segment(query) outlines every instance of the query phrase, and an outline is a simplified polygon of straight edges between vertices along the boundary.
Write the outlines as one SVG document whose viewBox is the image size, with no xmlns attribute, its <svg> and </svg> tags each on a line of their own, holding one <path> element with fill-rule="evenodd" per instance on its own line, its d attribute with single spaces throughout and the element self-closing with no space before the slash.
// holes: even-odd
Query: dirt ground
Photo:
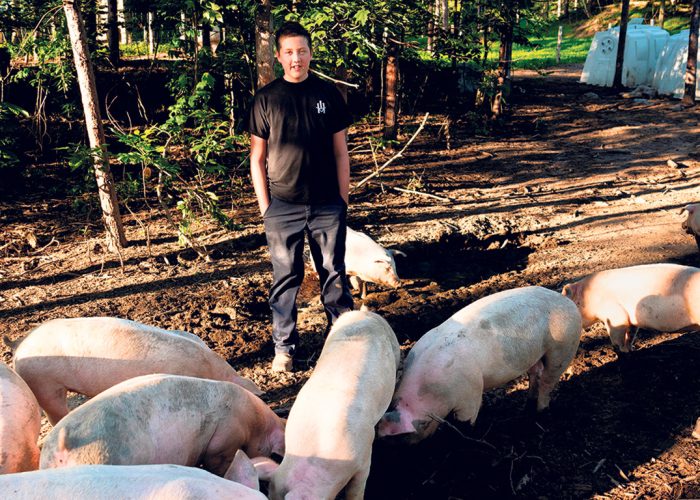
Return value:
<svg viewBox="0 0 700 500">
<path fill-rule="evenodd" d="M 491 137 L 460 134 L 459 124 L 452 124 L 448 150 L 443 117 L 432 117 L 414 143 L 376 181 L 352 193 L 349 225 L 408 255 L 396 263 L 405 285 L 393 291 L 372 287 L 365 303 L 388 319 L 405 351 L 424 333 L 479 297 L 518 286 L 539 285 L 555 289 L 597 270 L 652 262 L 672 262 L 700 266 L 700 257 L 694 239 L 682 231 L 679 209 L 700 197 L 700 110 L 681 110 L 678 101 L 663 99 L 639 100 L 577 83 L 580 67 L 565 67 L 544 73 L 516 72 L 511 120 Z M 689 435 L 700 412 L 700 338 L 695 334 L 641 332 L 634 353 L 618 358 L 600 324 L 586 331 L 569 375 L 560 383 L 550 410 L 533 419 L 523 411 L 527 383 L 523 378 L 487 394 L 476 425 L 444 424 L 435 436 L 413 447 L 391 442 L 376 442 L 366 498 L 499 498 L 513 496 L 533 498 L 700 498 L 700 444 Z M 0 202 L 0 323 L 4 335 L 16 340 L 38 324 L 54 317 L 119 316 L 162 327 L 190 330 L 267 391 L 264 399 L 283 414 L 288 411 L 299 389 L 309 375 L 323 343 L 324 317 L 318 301 L 318 281 L 308 275 L 301 292 L 299 320 L 302 342 L 297 358 L 297 372 L 277 375 L 268 370 L 272 352 L 267 294 L 271 269 L 257 207 L 251 191 L 232 214 L 244 227 L 231 232 L 201 228 L 200 236 L 216 258 L 210 263 L 192 259 L 160 219 L 148 222 L 149 245 L 144 230 L 145 212 L 137 210 L 125 218 L 130 245 L 117 260 L 101 250 L 98 221 L 72 215 L 67 201 L 42 198 Z M 350 134 L 354 184 L 374 169 L 364 130 Z M 397 186 L 432 194 L 444 200 L 396 191 Z M 420 122 L 419 117 L 405 126 L 405 141 Z M 0 344 L 5 362 L 11 363 L 12 351 Z M 26 241 L 36 237 L 35 249 Z"/>
</svg>

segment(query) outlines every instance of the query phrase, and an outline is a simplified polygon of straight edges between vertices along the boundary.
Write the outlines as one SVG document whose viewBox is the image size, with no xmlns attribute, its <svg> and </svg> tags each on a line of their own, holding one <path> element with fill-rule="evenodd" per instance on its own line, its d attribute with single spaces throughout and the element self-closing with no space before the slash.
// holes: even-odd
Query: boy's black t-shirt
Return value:
<svg viewBox="0 0 700 500">
<path fill-rule="evenodd" d="M 337 201 L 339 194 L 337 172 L 332 139 L 333 134 L 347 128 L 353 121 L 344 100 L 335 86 L 311 74 L 303 82 L 294 83 L 278 78 L 258 91 L 253 102 L 247 125 L 249 132 L 267 141 L 267 170 L 270 192 L 273 197 L 295 203 L 320 203 Z"/>
</svg>

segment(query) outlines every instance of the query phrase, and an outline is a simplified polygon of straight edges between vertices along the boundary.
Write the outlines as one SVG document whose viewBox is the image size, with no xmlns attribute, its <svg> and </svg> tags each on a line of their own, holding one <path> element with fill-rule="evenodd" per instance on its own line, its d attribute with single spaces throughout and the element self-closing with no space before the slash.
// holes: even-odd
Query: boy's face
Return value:
<svg viewBox="0 0 700 500">
<path fill-rule="evenodd" d="M 275 54 L 278 61 L 282 66 L 284 71 L 284 79 L 291 82 L 298 83 L 304 81 L 308 76 L 309 68 L 309 64 L 312 59 L 312 53 L 306 38 L 303 36 L 285 36 L 279 42 L 279 49 Z"/>
</svg>

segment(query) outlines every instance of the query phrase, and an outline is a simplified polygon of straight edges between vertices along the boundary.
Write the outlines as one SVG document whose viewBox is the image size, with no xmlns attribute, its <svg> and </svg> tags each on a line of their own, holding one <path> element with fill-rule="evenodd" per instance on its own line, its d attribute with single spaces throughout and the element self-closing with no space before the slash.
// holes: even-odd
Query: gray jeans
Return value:
<svg viewBox="0 0 700 500">
<path fill-rule="evenodd" d="M 263 217 L 265 230 L 273 268 L 273 279 L 269 299 L 272 312 L 272 336 L 276 353 L 285 352 L 293 355 L 298 342 L 296 297 L 304 277 L 303 246 L 305 233 L 319 277 L 321 289 L 321 299 L 330 326 L 342 313 L 353 309 L 353 302 L 345 270 L 345 250 L 347 206 L 340 197 L 336 203 L 318 204 L 296 204 L 273 198 Z"/>
</svg>

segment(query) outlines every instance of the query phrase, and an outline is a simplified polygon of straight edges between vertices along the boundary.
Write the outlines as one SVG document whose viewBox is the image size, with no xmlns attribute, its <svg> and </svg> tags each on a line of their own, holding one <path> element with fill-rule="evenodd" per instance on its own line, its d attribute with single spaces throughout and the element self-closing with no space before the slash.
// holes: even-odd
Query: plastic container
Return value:
<svg viewBox="0 0 700 500">
<path fill-rule="evenodd" d="M 627 32 L 622 74 L 622 84 L 627 87 L 635 87 L 639 85 L 648 85 L 652 82 L 658 57 L 670 36 L 668 32 L 656 26 L 644 25 L 641 18 L 630 19 Z M 592 41 L 580 79 L 581 82 L 599 86 L 612 86 L 614 76 L 619 37 L 619 27 L 614 27 L 603 32 L 596 33 Z"/>
<path fill-rule="evenodd" d="M 688 46 L 690 30 L 684 30 L 679 33 L 670 37 L 667 41 L 658 58 L 652 82 L 652 86 L 661 94 L 666 95 L 670 95 L 676 98 L 682 98 L 685 90 L 685 77 L 687 65 Z M 696 100 L 700 100 L 700 86 L 696 87 Z"/>
</svg>

